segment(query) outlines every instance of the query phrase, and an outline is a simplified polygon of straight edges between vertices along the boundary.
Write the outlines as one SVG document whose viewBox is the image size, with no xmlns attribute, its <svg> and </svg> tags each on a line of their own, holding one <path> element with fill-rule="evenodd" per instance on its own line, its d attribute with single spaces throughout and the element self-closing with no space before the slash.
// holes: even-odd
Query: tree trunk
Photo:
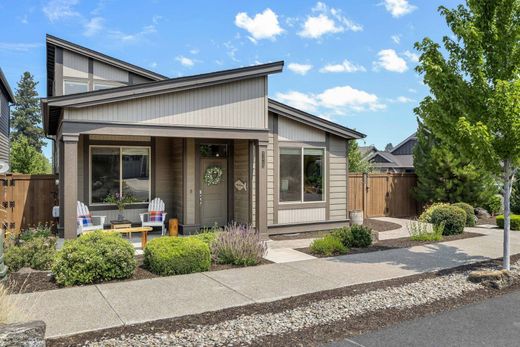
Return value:
<svg viewBox="0 0 520 347">
<path fill-rule="evenodd" d="M 509 240 L 510 236 L 510 200 L 512 187 L 513 175 L 513 171 L 511 167 L 511 161 L 507 159 L 504 163 L 504 187 L 503 191 L 504 217 L 504 227 L 503 250 L 503 266 L 505 270 L 510 270 L 510 244 Z"/>
</svg>

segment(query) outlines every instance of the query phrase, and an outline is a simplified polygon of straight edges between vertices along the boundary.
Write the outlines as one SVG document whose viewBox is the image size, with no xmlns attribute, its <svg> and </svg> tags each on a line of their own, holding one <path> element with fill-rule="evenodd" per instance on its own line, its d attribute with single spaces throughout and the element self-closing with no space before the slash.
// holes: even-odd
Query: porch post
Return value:
<svg viewBox="0 0 520 347">
<path fill-rule="evenodd" d="M 256 218 L 256 226 L 260 233 L 267 234 L 267 161 L 267 141 L 258 141 L 256 148 Z"/>
<path fill-rule="evenodd" d="M 78 147 L 79 135 L 75 134 L 69 135 L 65 134 L 62 136 L 63 140 L 63 170 L 62 184 L 63 190 L 63 200 L 60 204 L 63 211 L 63 219 L 64 235 L 65 239 L 72 239 L 77 236 L 76 231 L 77 228 L 76 223 L 77 214 L 76 207 L 78 192 Z"/>
</svg>

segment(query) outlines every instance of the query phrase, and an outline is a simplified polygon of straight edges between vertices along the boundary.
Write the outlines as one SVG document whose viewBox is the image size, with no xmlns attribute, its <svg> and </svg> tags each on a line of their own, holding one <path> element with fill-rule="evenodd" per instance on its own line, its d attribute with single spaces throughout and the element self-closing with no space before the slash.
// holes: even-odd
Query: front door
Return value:
<svg viewBox="0 0 520 347">
<path fill-rule="evenodd" d="M 227 145 L 201 145 L 200 150 L 201 155 L 200 160 L 200 222 L 203 227 L 211 227 L 215 225 L 223 226 L 227 224 L 228 188 L 227 155 Z M 211 148 L 208 150 L 207 146 L 225 146 L 226 148 Z"/>
</svg>

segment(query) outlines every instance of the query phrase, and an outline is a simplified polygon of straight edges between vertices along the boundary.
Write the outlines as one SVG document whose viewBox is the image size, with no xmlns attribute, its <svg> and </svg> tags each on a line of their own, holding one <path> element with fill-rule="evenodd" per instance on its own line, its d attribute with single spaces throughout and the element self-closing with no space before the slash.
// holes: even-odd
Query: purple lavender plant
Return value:
<svg viewBox="0 0 520 347">
<path fill-rule="evenodd" d="M 250 266 L 258 264 L 267 251 L 267 246 L 265 242 L 261 240 L 261 236 L 255 229 L 248 225 L 240 225 L 236 223 L 232 223 L 224 228 L 224 231 L 219 234 L 211 246 L 212 256 L 214 262 L 222 264 L 230 264 L 242 266 Z"/>
</svg>

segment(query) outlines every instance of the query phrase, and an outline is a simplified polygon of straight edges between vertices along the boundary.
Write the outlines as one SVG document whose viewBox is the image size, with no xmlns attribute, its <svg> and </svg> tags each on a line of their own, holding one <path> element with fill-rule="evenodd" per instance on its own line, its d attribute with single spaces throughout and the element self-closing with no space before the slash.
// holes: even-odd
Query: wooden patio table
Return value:
<svg viewBox="0 0 520 347">
<path fill-rule="evenodd" d="M 151 227 L 130 227 L 132 228 L 128 228 L 110 229 L 105 231 L 111 232 L 115 232 L 123 234 L 129 234 L 129 238 L 131 238 L 131 234 L 134 233 L 141 233 L 141 244 L 143 251 L 147 243 L 147 236 L 148 232 L 153 230 L 153 228 Z"/>
</svg>

